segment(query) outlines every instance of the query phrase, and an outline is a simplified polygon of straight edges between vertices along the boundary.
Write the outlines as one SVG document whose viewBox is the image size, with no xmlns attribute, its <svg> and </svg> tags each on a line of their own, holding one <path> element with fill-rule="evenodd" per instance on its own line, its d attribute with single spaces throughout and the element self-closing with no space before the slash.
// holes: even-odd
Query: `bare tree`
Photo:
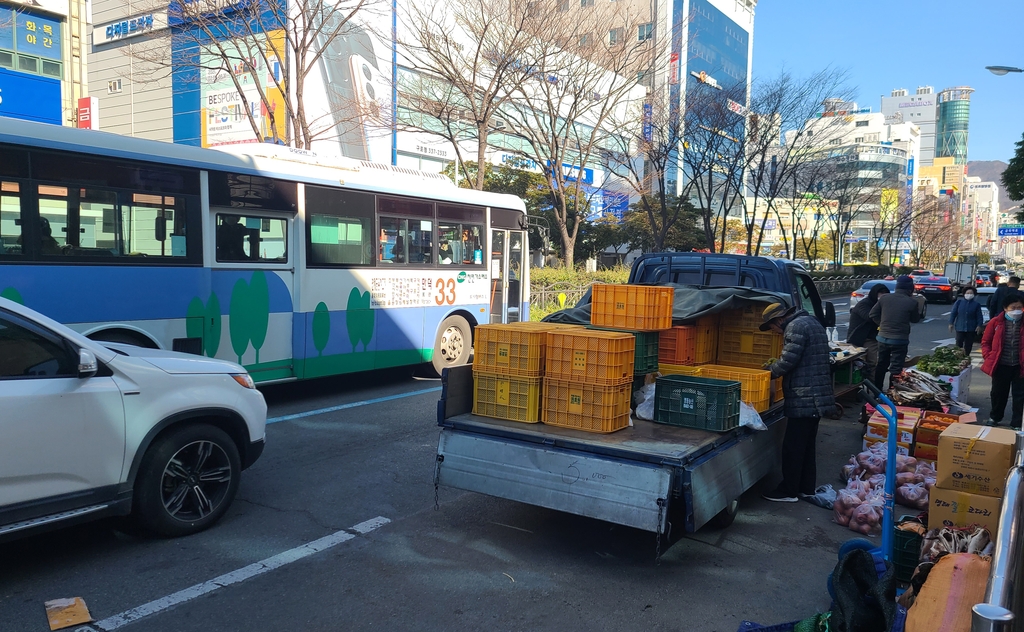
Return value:
<svg viewBox="0 0 1024 632">
<path fill-rule="evenodd" d="M 510 140 L 503 149 L 529 160 L 543 172 L 551 192 L 553 210 L 563 245 L 563 257 L 567 265 L 572 265 L 576 238 L 581 225 L 591 213 L 595 193 L 608 182 L 592 179 L 603 152 L 614 150 L 613 137 L 621 132 L 621 123 L 639 115 L 645 90 L 637 84 L 637 73 L 649 66 L 652 47 L 647 39 L 632 36 L 649 18 L 642 13 L 632 14 L 626 3 L 602 3 L 562 8 L 560 2 L 538 22 L 534 42 L 526 52 L 525 62 L 532 79 L 521 83 L 502 111 Z"/>
<path fill-rule="evenodd" d="M 168 4 L 168 20 L 175 26 L 173 50 L 164 38 L 130 48 L 129 54 L 147 63 L 151 70 L 142 81 L 158 81 L 173 71 L 192 78 L 194 85 L 220 87 L 203 107 L 217 106 L 209 114 L 247 121 L 256 142 L 272 141 L 308 149 L 319 139 L 338 138 L 357 146 L 352 137 L 357 136 L 365 149 L 366 123 L 381 116 L 381 110 L 391 108 L 388 98 L 358 89 L 353 62 L 361 60 L 378 72 L 380 66 L 373 49 L 374 30 L 372 25 L 385 5 L 379 0 L 265 0 L 258 2 L 226 3 L 220 0 L 194 0 Z M 322 91 L 325 97 L 311 104 L 311 95 Z"/>
<path fill-rule="evenodd" d="M 498 116 L 520 85 L 537 72 L 526 61 L 534 41 L 533 35 L 545 13 L 532 0 L 507 0 L 498 3 L 473 0 L 457 3 L 442 0 L 425 3 L 411 3 L 404 20 L 402 42 L 408 68 L 400 81 L 400 99 L 423 118 L 408 117 L 402 121 L 404 126 L 440 136 L 451 144 L 464 177 L 475 182 L 474 188 L 483 189 L 485 170 L 477 170 L 474 181 L 466 169 L 467 160 L 463 153 L 464 141 L 475 141 L 475 162 L 479 165 L 487 164 L 488 137 L 493 128 L 505 126 Z"/>
</svg>

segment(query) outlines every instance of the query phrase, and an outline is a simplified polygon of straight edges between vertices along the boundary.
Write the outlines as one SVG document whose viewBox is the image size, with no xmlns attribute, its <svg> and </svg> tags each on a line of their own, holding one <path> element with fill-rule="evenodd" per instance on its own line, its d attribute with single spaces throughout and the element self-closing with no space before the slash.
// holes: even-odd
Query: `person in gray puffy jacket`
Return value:
<svg viewBox="0 0 1024 632">
<path fill-rule="evenodd" d="M 782 450 L 782 481 L 774 491 L 763 495 L 766 499 L 777 502 L 797 502 L 798 498 L 810 498 L 815 494 L 816 462 L 816 435 L 821 416 L 834 416 L 835 402 L 830 363 L 830 350 L 826 331 L 819 321 L 804 310 L 775 303 L 765 308 L 761 331 L 771 330 L 784 335 L 784 345 L 779 359 L 767 367 L 773 378 L 783 377 L 784 412 L 788 419 Z"/>
</svg>

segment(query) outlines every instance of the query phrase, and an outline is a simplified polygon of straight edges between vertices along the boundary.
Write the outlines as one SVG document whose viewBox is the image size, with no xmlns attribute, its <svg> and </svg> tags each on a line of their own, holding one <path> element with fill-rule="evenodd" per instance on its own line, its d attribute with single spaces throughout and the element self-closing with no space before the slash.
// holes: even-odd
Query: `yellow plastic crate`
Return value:
<svg viewBox="0 0 1024 632">
<path fill-rule="evenodd" d="M 719 318 L 718 315 L 708 315 L 697 320 L 694 326 L 696 330 L 696 341 L 694 357 L 694 364 L 701 364 L 712 363 L 716 361 L 718 341 Z"/>
<path fill-rule="evenodd" d="M 769 359 L 779 359 L 784 341 L 781 335 L 773 332 L 760 332 L 756 328 L 752 331 L 733 326 L 732 321 L 725 321 L 719 331 L 717 349 L 717 364 L 761 369 Z"/>
<path fill-rule="evenodd" d="M 719 313 L 720 321 L 724 326 L 728 326 L 749 331 L 757 331 L 759 327 L 763 322 L 763 311 L 769 305 L 758 303 L 756 304 L 751 304 L 739 309 L 729 310 Z"/>
<path fill-rule="evenodd" d="M 701 377 L 703 367 L 701 366 L 680 365 L 668 363 L 659 363 L 659 372 L 663 375 L 682 375 L 692 377 Z"/>
<path fill-rule="evenodd" d="M 542 378 L 536 376 L 532 378 L 482 373 L 474 371 L 474 387 L 473 414 L 526 423 L 536 423 L 540 421 L 540 402 L 542 390 Z"/>
<path fill-rule="evenodd" d="M 741 367 L 717 365 L 703 365 L 700 377 L 733 381 L 738 381 L 742 384 L 741 399 L 758 412 L 762 412 L 770 407 L 771 381 L 771 373 L 764 370 Z"/>
<path fill-rule="evenodd" d="M 772 380 L 772 390 L 771 403 L 774 404 L 778 402 L 783 401 L 784 397 L 782 387 L 782 382 L 783 378 L 781 377 Z"/>
<path fill-rule="evenodd" d="M 598 433 L 609 433 L 628 427 L 630 414 L 631 383 L 613 386 L 598 386 L 571 381 L 557 380 L 546 376 L 543 380 L 543 402 L 541 418 L 544 424 Z"/>
<path fill-rule="evenodd" d="M 593 284 L 592 288 L 591 323 L 596 326 L 638 331 L 657 331 L 671 328 L 674 292 L 672 287 L 619 284 Z"/>
<path fill-rule="evenodd" d="M 632 384 L 635 356 L 635 339 L 634 334 L 583 329 L 585 330 L 557 330 L 547 332 L 545 356 L 545 377 L 602 386 Z"/>
<path fill-rule="evenodd" d="M 540 377 L 544 371 L 546 332 L 569 326 L 545 323 L 516 323 L 514 324 L 479 324 L 474 331 L 474 357 L 473 362 L 474 372 L 478 371 L 494 374 L 516 375 L 526 377 Z"/>
</svg>

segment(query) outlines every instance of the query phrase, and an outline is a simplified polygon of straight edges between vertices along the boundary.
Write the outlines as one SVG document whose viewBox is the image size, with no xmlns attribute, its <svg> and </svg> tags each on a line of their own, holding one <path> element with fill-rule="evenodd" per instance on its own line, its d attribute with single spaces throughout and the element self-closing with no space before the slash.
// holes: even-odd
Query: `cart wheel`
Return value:
<svg viewBox="0 0 1024 632">
<path fill-rule="evenodd" d="M 734 521 L 738 513 L 738 499 L 734 499 L 722 510 L 718 514 L 708 521 L 707 525 L 713 529 L 724 529 L 730 526 Z"/>
</svg>

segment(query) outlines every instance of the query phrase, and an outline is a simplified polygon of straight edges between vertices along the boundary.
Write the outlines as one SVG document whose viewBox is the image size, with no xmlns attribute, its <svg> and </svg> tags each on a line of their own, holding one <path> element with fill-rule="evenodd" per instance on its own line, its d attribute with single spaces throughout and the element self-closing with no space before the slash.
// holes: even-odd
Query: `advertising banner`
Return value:
<svg viewBox="0 0 1024 632">
<path fill-rule="evenodd" d="M 0 115 L 13 118 L 60 125 L 62 121 L 61 92 L 60 80 L 6 70 L 0 67 Z"/>
</svg>

